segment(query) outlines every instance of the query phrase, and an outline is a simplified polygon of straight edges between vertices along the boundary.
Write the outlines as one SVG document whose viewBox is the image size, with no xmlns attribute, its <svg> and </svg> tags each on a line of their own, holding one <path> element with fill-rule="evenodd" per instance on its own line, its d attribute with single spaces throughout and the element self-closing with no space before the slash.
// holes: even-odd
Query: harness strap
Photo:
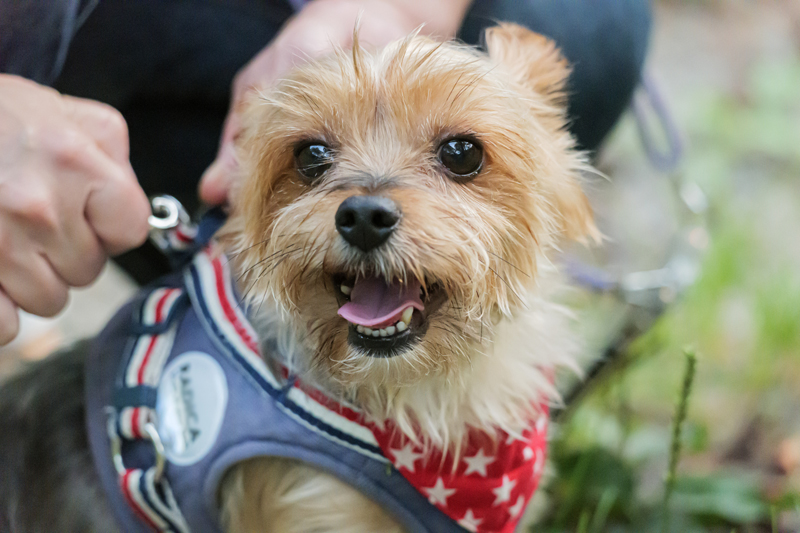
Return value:
<svg viewBox="0 0 800 533">
<path fill-rule="evenodd" d="M 177 319 L 187 307 L 188 297 L 183 289 L 171 287 L 161 287 L 150 292 L 142 301 L 134 315 L 134 327 L 131 334 L 133 339 L 127 361 L 122 367 L 114 392 L 114 406 L 109 408 L 109 437 L 112 443 L 112 452 L 122 492 L 126 500 L 139 518 L 155 532 L 189 533 L 189 528 L 177 504 L 167 480 L 162 477 L 164 465 L 164 451 L 157 432 L 155 407 L 157 395 L 157 386 L 173 344 L 178 323 Z M 154 445 L 156 464 L 148 468 L 127 468 L 124 464 L 121 453 L 122 441 L 149 441 Z"/>
<path fill-rule="evenodd" d="M 181 533 L 189 533 L 189 528 L 176 502 L 168 483 L 163 479 L 159 480 L 154 466 L 146 470 L 138 469 L 126 469 L 120 476 L 120 484 L 124 497 L 138 517 L 154 531 L 158 532 Z"/>
</svg>

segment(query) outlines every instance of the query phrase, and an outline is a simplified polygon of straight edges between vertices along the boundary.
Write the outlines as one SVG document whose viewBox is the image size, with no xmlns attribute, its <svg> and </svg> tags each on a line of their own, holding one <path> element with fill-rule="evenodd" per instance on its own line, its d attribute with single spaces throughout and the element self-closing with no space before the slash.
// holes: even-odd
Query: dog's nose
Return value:
<svg viewBox="0 0 800 533">
<path fill-rule="evenodd" d="M 339 207 L 335 216 L 335 222 L 337 230 L 348 243 L 366 252 L 378 247 L 386 241 L 397 226 L 400 219 L 400 213 L 396 204 L 389 198 L 377 196 L 352 196 L 344 201 Z"/>
</svg>

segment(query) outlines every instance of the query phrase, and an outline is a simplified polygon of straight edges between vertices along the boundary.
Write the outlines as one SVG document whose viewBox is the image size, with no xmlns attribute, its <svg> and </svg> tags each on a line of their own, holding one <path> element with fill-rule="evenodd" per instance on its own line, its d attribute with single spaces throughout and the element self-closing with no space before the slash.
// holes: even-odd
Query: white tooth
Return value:
<svg viewBox="0 0 800 533">
<path fill-rule="evenodd" d="M 360 325 L 357 325 L 357 329 L 356 327 L 358 333 L 364 333 L 364 327 Z"/>
<path fill-rule="evenodd" d="M 342 284 L 340 287 L 341 292 L 345 295 L 350 295 L 352 290 L 352 288 Z"/>
<path fill-rule="evenodd" d="M 374 329 L 376 330 L 372 330 L 371 335 L 374 337 L 379 337 L 380 335 L 380 333 L 378 329 Z"/>
<path fill-rule="evenodd" d="M 407 327 L 408 327 L 406 323 L 402 321 L 398 321 L 396 325 L 396 328 L 398 332 L 401 332 L 407 329 Z"/>
<path fill-rule="evenodd" d="M 381 337 L 385 337 L 388 336 L 388 333 L 386 329 L 381 329 L 380 328 L 379 333 Z"/>
<path fill-rule="evenodd" d="M 387 335 L 394 335 L 396 331 L 396 330 L 395 326 L 390 326 L 385 329 L 385 330 L 387 333 Z"/>
<path fill-rule="evenodd" d="M 401 318 L 402 322 L 405 322 L 406 324 L 410 324 L 411 319 L 413 312 L 413 307 L 409 306 L 404 310 Z"/>
<path fill-rule="evenodd" d="M 366 335 L 372 335 L 373 331 L 371 328 L 365 327 L 363 329 L 363 334 Z"/>
</svg>

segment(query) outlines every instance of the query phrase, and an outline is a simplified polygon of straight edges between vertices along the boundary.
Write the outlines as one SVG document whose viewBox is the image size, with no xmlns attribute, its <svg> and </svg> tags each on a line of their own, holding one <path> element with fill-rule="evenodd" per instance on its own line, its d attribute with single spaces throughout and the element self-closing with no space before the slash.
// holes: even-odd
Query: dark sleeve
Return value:
<svg viewBox="0 0 800 533">
<path fill-rule="evenodd" d="M 628 105 L 634 90 L 639 82 L 647 50 L 651 24 L 651 0 L 475 0 L 460 33 L 461 38 L 471 44 L 478 43 L 483 30 L 499 21 L 515 22 L 554 40 L 570 62 L 573 70 L 568 83 L 570 128 L 582 147 L 589 150 L 596 150 Z"/>
<path fill-rule="evenodd" d="M 0 72 L 19 75 L 43 84 L 51 84 L 59 73 L 64 61 L 72 37 L 82 14 L 96 5 L 96 1 L 67 0 L 0 0 Z"/>
</svg>

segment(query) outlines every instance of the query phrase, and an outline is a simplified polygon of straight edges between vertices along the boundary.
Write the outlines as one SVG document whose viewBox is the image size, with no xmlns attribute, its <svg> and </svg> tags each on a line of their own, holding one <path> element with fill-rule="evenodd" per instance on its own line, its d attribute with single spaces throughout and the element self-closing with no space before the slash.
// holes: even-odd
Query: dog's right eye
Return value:
<svg viewBox="0 0 800 533">
<path fill-rule="evenodd" d="M 333 165 L 333 150 L 324 144 L 317 142 L 313 142 L 302 146 L 296 151 L 295 156 L 296 167 L 299 173 L 310 180 L 315 180 L 324 174 Z"/>
</svg>

